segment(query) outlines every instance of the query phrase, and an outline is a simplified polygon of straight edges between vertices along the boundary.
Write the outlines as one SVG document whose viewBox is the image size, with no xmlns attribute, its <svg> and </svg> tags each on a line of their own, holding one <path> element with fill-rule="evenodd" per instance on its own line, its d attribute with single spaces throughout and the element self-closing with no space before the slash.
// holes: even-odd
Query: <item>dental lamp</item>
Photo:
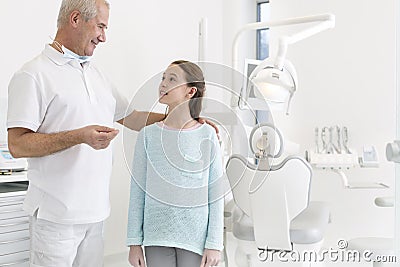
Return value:
<svg viewBox="0 0 400 267">
<path fill-rule="evenodd" d="M 286 112 L 288 114 L 290 102 L 297 88 L 297 75 L 294 66 L 286 58 L 287 49 L 288 45 L 293 44 L 323 31 L 334 27 L 335 23 L 335 17 L 331 14 L 323 14 L 319 15 L 307 16 L 274 21 L 260 22 L 247 24 L 238 31 L 234 39 L 232 53 L 232 66 L 236 71 L 238 68 L 238 40 L 242 33 L 249 30 L 255 30 L 274 27 L 320 22 L 301 31 L 291 35 L 281 36 L 278 40 L 278 50 L 275 57 L 269 57 L 264 60 L 253 70 L 248 79 L 248 86 L 244 86 L 241 90 L 238 102 L 239 109 L 243 109 L 247 106 L 251 108 L 259 109 L 257 103 L 260 99 L 264 100 L 273 105 L 277 104 L 281 106 L 288 102 Z M 255 88 L 250 84 L 254 84 L 258 90 L 254 90 L 254 96 L 250 97 L 251 88 Z"/>
</svg>

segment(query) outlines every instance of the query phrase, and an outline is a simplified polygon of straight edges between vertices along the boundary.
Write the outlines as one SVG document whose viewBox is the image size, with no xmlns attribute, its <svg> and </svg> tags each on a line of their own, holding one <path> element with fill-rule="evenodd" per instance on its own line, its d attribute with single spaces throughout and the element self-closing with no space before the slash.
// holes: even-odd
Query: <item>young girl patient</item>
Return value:
<svg viewBox="0 0 400 267">
<path fill-rule="evenodd" d="M 127 244 L 130 248 L 129 257 L 130 264 L 135 267 L 160 267 L 204 267 L 219 265 L 220 252 L 223 248 L 223 196 L 221 188 L 223 169 L 218 139 L 214 128 L 206 124 L 200 124 L 198 120 L 202 105 L 202 99 L 205 89 L 205 83 L 202 71 L 196 64 L 182 60 L 172 62 L 164 72 L 159 89 L 159 102 L 168 105 L 169 112 L 164 121 L 143 128 L 139 133 L 135 148 L 132 173 L 127 238 Z M 143 256 L 142 244 L 145 250 L 146 264 Z"/>
</svg>

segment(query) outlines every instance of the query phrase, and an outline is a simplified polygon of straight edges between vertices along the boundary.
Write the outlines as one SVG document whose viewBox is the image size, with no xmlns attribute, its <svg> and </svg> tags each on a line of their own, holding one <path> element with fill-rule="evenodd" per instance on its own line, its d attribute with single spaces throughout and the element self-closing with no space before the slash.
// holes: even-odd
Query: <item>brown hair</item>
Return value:
<svg viewBox="0 0 400 267">
<path fill-rule="evenodd" d="M 205 83 L 204 79 L 203 72 L 200 67 L 196 64 L 185 60 L 178 60 L 171 63 L 171 65 L 177 65 L 184 71 L 186 80 L 189 87 L 195 87 L 197 88 L 196 92 L 193 96 L 189 101 L 189 106 L 190 114 L 193 119 L 198 120 L 202 109 L 202 98 L 204 94 L 205 90 Z"/>
</svg>

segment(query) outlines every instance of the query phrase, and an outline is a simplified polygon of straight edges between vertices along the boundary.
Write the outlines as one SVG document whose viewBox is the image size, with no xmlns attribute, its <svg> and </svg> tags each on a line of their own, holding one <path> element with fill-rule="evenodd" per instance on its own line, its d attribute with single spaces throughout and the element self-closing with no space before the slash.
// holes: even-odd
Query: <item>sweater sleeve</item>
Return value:
<svg viewBox="0 0 400 267">
<path fill-rule="evenodd" d="M 213 133 L 213 139 L 212 137 L 213 145 L 211 151 L 211 160 L 209 170 L 209 190 L 208 194 L 209 208 L 209 213 L 207 235 L 206 239 L 205 248 L 209 249 L 222 250 L 223 248 L 223 211 L 224 207 L 223 188 L 223 171 L 222 156 L 220 146 L 217 138 L 215 133 Z"/>
<path fill-rule="evenodd" d="M 144 131 L 145 128 L 140 131 L 136 142 L 132 167 L 131 183 L 130 188 L 130 198 L 128 215 L 127 238 L 127 245 L 142 245 L 143 239 L 143 221 L 144 215 L 145 193 L 146 182 L 147 162 L 147 156 L 145 142 Z"/>
</svg>

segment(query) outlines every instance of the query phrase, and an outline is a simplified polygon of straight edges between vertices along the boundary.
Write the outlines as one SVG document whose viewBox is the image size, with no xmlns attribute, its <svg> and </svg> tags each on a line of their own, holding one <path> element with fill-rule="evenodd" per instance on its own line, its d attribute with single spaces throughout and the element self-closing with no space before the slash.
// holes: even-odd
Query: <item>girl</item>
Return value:
<svg viewBox="0 0 400 267">
<path fill-rule="evenodd" d="M 164 73 L 159 88 L 159 102 L 168 105 L 169 112 L 164 121 L 143 128 L 139 133 L 135 148 L 131 186 L 127 239 L 127 243 L 130 247 L 129 262 L 134 267 L 145 267 L 142 245 L 145 249 L 147 267 L 205 267 L 218 265 L 220 258 L 220 252 L 223 248 L 223 196 L 221 188 L 223 170 L 219 145 L 215 130 L 207 124 L 200 124 L 198 120 L 202 105 L 202 99 L 205 89 L 205 83 L 202 71 L 196 64 L 181 60 L 171 63 Z"/>
</svg>

